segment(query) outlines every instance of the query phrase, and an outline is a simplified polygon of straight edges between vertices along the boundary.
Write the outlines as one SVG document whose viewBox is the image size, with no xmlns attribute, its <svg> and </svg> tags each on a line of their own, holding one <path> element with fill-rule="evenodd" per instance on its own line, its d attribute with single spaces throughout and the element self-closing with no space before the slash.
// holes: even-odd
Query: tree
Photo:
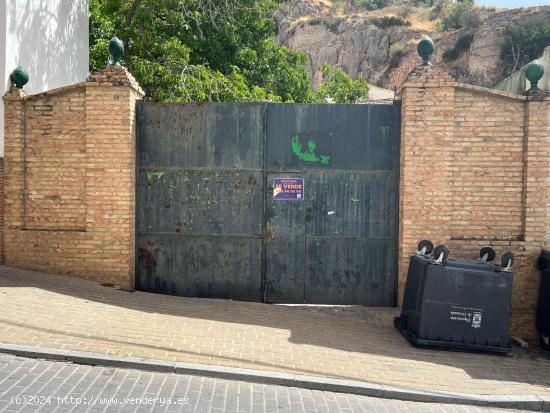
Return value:
<svg viewBox="0 0 550 413">
<path fill-rule="evenodd" d="M 501 58 L 505 64 L 507 73 L 511 73 L 518 69 L 532 60 L 541 56 L 545 47 L 550 44 L 550 22 L 542 22 L 539 24 L 526 23 L 518 24 L 511 24 L 506 27 L 504 31 L 504 38 L 501 49 Z"/>
<path fill-rule="evenodd" d="M 439 30 L 444 31 L 453 30 L 465 28 L 470 29 L 475 29 L 481 24 L 481 17 L 478 9 L 475 7 L 474 0 L 459 0 L 450 4 L 449 4 L 443 9 L 443 13 L 439 25 Z"/>
<path fill-rule="evenodd" d="M 108 60 L 107 44 L 112 37 L 117 36 L 125 42 L 125 53 L 122 60 L 139 82 L 149 98 L 158 101 L 263 101 L 309 102 L 315 98 L 307 68 L 307 55 L 279 46 L 275 43 L 276 25 L 269 15 L 279 6 L 279 0 L 90 0 L 90 71 L 96 71 Z"/>
<path fill-rule="evenodd" d="M 322 69 L 323 75 L 323 82 L 314 92 L 314 101 L 318 103 L 325 103 L 329 102 L 340 103 L 354 103 L 363 98 L 367 98 L 369 89 L 368 82 L 360 76 L 355 80 L 340 70 L 335 69 L 328 65 L 324 65 Z"/>
</svg>

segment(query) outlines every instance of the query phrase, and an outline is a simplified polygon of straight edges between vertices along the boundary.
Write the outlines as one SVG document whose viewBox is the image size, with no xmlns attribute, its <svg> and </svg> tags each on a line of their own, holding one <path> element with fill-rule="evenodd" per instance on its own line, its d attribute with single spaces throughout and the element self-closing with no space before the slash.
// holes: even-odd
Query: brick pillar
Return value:
<svg viewBox="0 0 550 413">
<path fill-rule="evenodd" d="M 527 104 L 527 137 L 526 160 L 525 241 L 536 244 L 542 244 L 544 249 L 550 250 L 550 97 L 529 97 Z"/>
<path fill-rule="evenodd" d="M 2 224 L 2 263 L 4 263 L 4 252 L 5 238 L 10 229 L 19 229 L 22 224 L 23 170 L 24 169 L 23 160 L 23 142 L 25 125 L 24 118 L 24 98 L 26 94 L 23 90 L 12 87 L 3 97 L 4 103 L 4 151 L 3 174 L 3 198 L 2 203 L 3 209 Z"/>
<path fill-rule="evenodd" d="M 542 249 L 550 250 L 550 98 L 536 97 L 529 97 L 527 102 L 525 123 L 526 127 L 525 169 L 524 196 L 524 241 L 521 251 L 514 251 L 516 262 L 514 266 L 514 291 L 512 311 L 512 333 L 536 343 L 535 319 L 540 281 L 540 272 L 536 267 L 536 262 Z"/>
<path fill-rule="evenodd" d="M 402 121 L 400 175 L 400 221 L 398 275 L 398 302 L 401 306 L 406 280 L 409 256 L 416 250 L 418 241 L 428 239 L 437 244 L 446 244 L 450 241 L 451 227 L 452 177 L 452 143 L 454 127 L 454 102 L 455 82 L 448 74 L 431 67 L 422 66 L 416 68 L 410 73 L 401 90 L 402 108 Z"/>
<path fill-rule="evenodd" d="M 135 108 L 137 100 L 142 98 L 144 94 L 132 75 L 122 66 L 108 66 L 91 76 L 87 81 L 86 92 L 87 166 L 87 173 L 88 213 L 86 219 L 86 228 L 97 233 L 99 240 L 104 232 L 112 232 L 118 235 L 111 242 L 110 248 L 113 254 L 109 258 L 99 255 L 90 257 L 87 264 L 92 267 L 101 266 L 104 272 L 111 273 L 126 274 L 126 284 L 118 283 L 124 288 L 133 289 L 135 282 L 135 223 L 136 163 Z"/>
<path fill-rule="evenodd" d="M 527 130 L 527 144 L 525 156 L 526 165 L 525 200 L 525 242 L 550 247 L 550 224 L 548 212 L 549 207 L 550 171 L 549 167 L 550 157 L 550 98 L 529 98 L 527 105 L 527 118 L 526 122 Z"/>
</svg>

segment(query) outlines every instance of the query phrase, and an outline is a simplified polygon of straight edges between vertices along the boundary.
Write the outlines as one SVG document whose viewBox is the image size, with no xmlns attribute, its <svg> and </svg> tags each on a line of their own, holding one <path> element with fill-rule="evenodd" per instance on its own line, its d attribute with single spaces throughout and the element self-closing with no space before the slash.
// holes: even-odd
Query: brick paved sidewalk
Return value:
<svg viewBox="0 0 550 413">
<path fill-rule="evenodd" d="M 550 396 L 550 358 L 518 350 L 507 357 L 415 349 L 394 328 L 376 318 L 374 322 L 303 308 L 215 300 L 172 297 L 138 292 L 124 292 L 79 279 L 0 267 L 0 342 L 15 344 L 95 352 L 120 356 L 130 356 L 285 372 L 290 373 L 368 381 L 373 383 L 475 394 Z"/>
</svg>

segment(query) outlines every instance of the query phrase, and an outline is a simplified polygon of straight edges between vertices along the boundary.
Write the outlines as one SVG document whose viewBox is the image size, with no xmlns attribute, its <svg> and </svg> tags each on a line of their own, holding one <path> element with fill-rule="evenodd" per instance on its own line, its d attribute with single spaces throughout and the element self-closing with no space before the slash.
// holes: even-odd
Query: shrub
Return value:
<svg viewBox="0 0 550 413">
<path fill-rule="evenodd" d="M 451 61 L 455 60 L 465 51 L 470 48 L 470 46 L 473 41 L 474 37 L 474 33 L 467 33 L 460 36 L 457 40 L 453 48 L 445 51 L 442 56 L 445 61 Z"/>
<path fill-rule="evenodd" d="M 406 18 L 411 14 L 412 10 L 411 6 L 408 4 L 403 4 L 402 6 L 401 4 L 397 14 L 401 19 L 405 19 Z"/>
<path fill-rule="evenodd" d="M 405 46 L 401 44 L 397 43 L 395 43 L 390 46 L 389 53 L 388 65 L 388 69 L 392 69 L 398 66 L 403 56 L 406 54 L 407 50 Z"/>
<path fill-rule="evenodd" d="M 355 103 L 360 100 L 367 100 L 369 87 L 368 82 L 360 76 L 354 80 L 342 70 L 333 68 L 325 64 L 322 68 L 323 80 L 322 84 L 313 92 L 313 102 L 320 103 L 334 102 L 335 103 Z"/>
<path fill-rule="evenodd" d="M 444 31 L 466 28 L 471 29 L 477 28 L 481 22 L 481 18 L 478 11 L 475 7 L 473 1 L 469 0 L 465 0 L 447 5 L 444 9 L 442 15 L 439 25 L 439 30 Z"/>
<path fill-rule="evenodd" d="M 373 19 L 373 23 L 377 26 L 380 27 L 401 26 L 410 26 L 411 22 L 405 21 L 397 17 L 391 16 L 383 16 L 385 17 L 377 18 Z"/>
<path fill-rule="evenodd" d="M 434 4 L 434 0 L 413 0 L 412 3 L 414 6 L 419 7 L 424 7 L 428 8 L 433 6 Z"/>
<path fill-rule="evenodd" d="M 340 18 L 333 18 L 329 19 L 325 19 L 324 21 L 325 27 L 326 27 L 332 32 L 336 34 L 338 33 L 338 31 L 339 27 L 343 20 Z"/>
<path fill-rule="evenodd" d="M 543 49 L 550 44 L 550 22 L 547 21 L 539 24 L 526 23 L 518 24 L 509 24 L 504 31 L 504 40 L 501 49 L 501 59 L 505 64 L 508 72 L 512 72 L 526 64 L 530 61 L 539 57 L 543 53 Z"/>
<path fill-rule="evenodd" d="M 334 2 L 333 0 L 332 6 L 331 6 L 333 10 L 338 10 L 343 8 L 344 7 L 344 3 L 343 0 L 335 0 Z"/>
<path fill-rule="evenodd" d="M 356 5 L 360 8 L 368 10 L 374 10 L 383 8 L 389 5 L 391 1 L 392 0 L 356 0 Z"/>
<path fill-rule="evenodd" d="M 453 48 L 451 49 L 445 50 L 442 55 L 443 60 L 446 61 L 452 61 L 456 60 L 459 56 L 459 55 L 455 49 Z"/>
<path fill-rule="evenodd" d="M 445 8 L 445 4 L 447 4 L 442 0 L 438 0 L 440 1 L 435 2 L 430 12 L 429 19 L 433 21 L 434 20 L 439 19 L 442 14 Z"/>
<path fill-rule="evenodd" d="M 462 35 L 458 38 L 454 48 L 460 53 L 469 49 L 474 39 L 474 34 L 470 32 L 469 32 Z"/>
</svg>

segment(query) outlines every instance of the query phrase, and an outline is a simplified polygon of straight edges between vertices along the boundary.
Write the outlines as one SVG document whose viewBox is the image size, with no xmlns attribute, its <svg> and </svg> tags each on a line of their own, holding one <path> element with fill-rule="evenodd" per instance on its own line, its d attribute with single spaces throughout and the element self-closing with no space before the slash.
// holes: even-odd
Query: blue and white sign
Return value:
<svg viewBox="0 0 550 413">
<path fill-rule="evenodd" d="M 281 201 L 296 200 L 300 201 L 304 199 L 304 178 L 275 178 L 273 181 L 273 200 L 277 201 Z"/>
</svg>

